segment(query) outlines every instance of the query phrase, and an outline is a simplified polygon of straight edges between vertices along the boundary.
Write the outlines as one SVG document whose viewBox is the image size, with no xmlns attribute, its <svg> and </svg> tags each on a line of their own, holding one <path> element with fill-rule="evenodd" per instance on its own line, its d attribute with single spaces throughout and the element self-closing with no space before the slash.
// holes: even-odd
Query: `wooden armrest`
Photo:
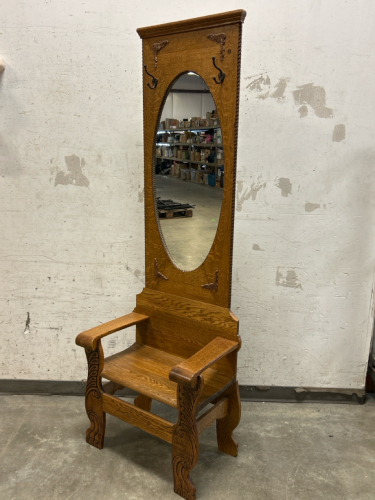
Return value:
<svg viewBox="0 0 375 500">
<path fill-rule="evenodd" d="M 112 333 L 145 321 L 149 319 L 149 317 L 144 315 L 132 312 L 131 313 L 88 330 L 81 333 L 76 337 L 76 344 L 89 350 L 96 349 L 97 341 L 102 338 Z"/>
<path fill-rule="evenodd" d="M 240 347 L 239 342 L 233 341 L 221 337 L 217 337 L 210 342 L 193 356 L 185 360 L 172 368 L 169 374 L 169 379 L 179 384 L 195 388 L 197 383 L 197 378 L 203 371 L 226 355 Z"/>
</svg>

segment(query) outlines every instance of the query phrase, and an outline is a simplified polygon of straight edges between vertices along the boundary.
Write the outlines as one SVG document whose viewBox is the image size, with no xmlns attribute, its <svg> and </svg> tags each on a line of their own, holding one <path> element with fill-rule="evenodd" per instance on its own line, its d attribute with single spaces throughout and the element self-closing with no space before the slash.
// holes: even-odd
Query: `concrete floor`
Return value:
<svg viewBox="0 0 375 500">
<path fill-rule="evenodd" d="M 214 426 L 201 435 L 200 458 L 191 475 L 197 487 L 197 499 L 216 500 L 246 499 L 254 500 L 373 500 L 375 496 L 374 470 L 375 466 L 375 401 L 371 400 L 363 406 L 316 404 L 242 403 L 242 421 L 235 433 L 240 446 L 238 458 L 234 458 L 217 451 Z M 104 449 L 100 451 L 86 444 L 84 437 L 88 422 L 84 409 L 84 397 L 40 396 L 0 396 L 0 447 L 0 496 L 2 500 L 80 499 L 169 500 L 181 498 L 173 493 L 170 445 L 109 415 Z M 153 410 L 166 418 L 174 418 L 173 410 L 156 403 Z"/>
<path fill-rule="evenodd" d="M 191 218 L 160 219 L 160 222 L 164 238 L 170 254 L 177 266 L 186 271 L 194 270 L 201 265 L 210 250 L 215 236 L 220 215 L 223 192 L 223 189 L 212 187 L 167 176 L 155 175 L 156 195 L 162 199 L 171 199 L 177 202 L 196 205 Z"/>
</svg>

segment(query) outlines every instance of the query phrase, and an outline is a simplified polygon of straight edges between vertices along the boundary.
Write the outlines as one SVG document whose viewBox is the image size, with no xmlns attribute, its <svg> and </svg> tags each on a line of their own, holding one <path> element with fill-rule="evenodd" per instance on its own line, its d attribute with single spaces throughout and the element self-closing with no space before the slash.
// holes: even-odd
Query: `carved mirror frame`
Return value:
<svg viewBox="0 0 375 500">
<path fill-rule="evenodd" d="M 143 63 L 143 86 L 145 213 L 146 273 L 146 288 L 160 291 L 229 308 L 231 299 L 232 261 L 237 148 L 242 24 L 247 14 L 243 9 L 230 12 L 168 24 L 141 28 L 136 31 L 142 39 Z M 154 169 L 155 165 L 155 139 L 164 103 L 172 86 L 181 75 L 191 71 L 202 77 L 208 86 L 217 108 L 222 131 L 222 141 L 225 154 L 225 179 L 221 213 L 215 238 L 208 254 L 203 263 L 194 271 L 183 271 L 175 265 L 164 242 L 158 219 L 156 208 Z"/>
</svg>

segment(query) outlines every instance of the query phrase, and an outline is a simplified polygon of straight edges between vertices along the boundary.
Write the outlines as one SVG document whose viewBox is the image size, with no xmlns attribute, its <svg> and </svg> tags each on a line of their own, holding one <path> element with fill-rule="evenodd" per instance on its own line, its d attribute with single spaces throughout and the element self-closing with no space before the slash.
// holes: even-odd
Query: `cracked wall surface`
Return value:
<svg viewBox="0 0 375 500">
<path fill-rule="evenodd" d="M 0 207 L 2 212 L 0 250 L 0 378 L 78 380 L 87 377 L 84 350 L 74 345 L 75 336 L 81 331 L 131 311 L 144 282 L 143 151 L 141 42 L 135 30 L 139 27 L 242 8 L 248 11 L 243 30 L 232 307 L 239 319 L 242 344 L 239 359 L 239 379 L 242 384 L 304 387 L 363 388 L 373 323 L 373 287 L 375 244 L 374 169 L 374 61 L 373 57 L 375 4 L 369 2 L 343 3 L 337 0 L 323 2 L 291 0 L 287 3 L 237 0 L 229 6 L 223 0 L 171 4 L 156 11 L 154 2 L 145 0 L 140 7 L 126 2 L 109 6 L 97 0 L 57 3 L 19 0 L 0 6 L 0 40 L 5 69 L 0 75 Z M 106 337 L 103 343 L 108 356 L 132 343 L 133 329 Z"/>
</svg>

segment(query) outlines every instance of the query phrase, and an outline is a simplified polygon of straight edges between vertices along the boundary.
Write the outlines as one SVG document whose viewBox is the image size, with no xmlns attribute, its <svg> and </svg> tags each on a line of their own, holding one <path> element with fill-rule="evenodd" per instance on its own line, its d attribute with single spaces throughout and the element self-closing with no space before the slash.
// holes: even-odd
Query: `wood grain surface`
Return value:
<svg viewBox="0 0 375 500">
<path fill-rule="evenodd" d="M 125 387 L 110 381 L 103 384 L 102 383 L 103 392 L 107 393 L 108 394 L 113 395 L 116 391 L 121 390 Z"/>
<path fill-rule="evenodd" d="M 86 432 L 86 442 L 99 449 L 103 449 L 106 423 L 106 416 L 103 407 L 103 390 L 102 390 L 100 374 L 103 367 L 103 353 L 100 339 L 97 343 L 95 350 L 89 349 L 85 349 L 88 365 L 88 375 L 85 394 L 85 407 L 90 422 L 90 426 Z"/>
<path fill-rule="evenodd" d="M 217 419 L 222 419 L 227 415 L 228 407 L 228 398 L 224 397 L 196 420 L 197 428 L 199 436 L 205 429 L 210 427 Z"/>
<path fill-rule="evenodd" d="M 219 450 L 232 456 L 236 457 L 238 453 L 238 445 L 233 436 L 233 432 L 239 423 L 241 416 L 241 403 L 239 393 L 238 383 L 236 382 L 226 390 L 225 395 L 228 399 L 228 412 L 226 416 L 216 421 L 217 433 L 217 438 Z"/>
<path fill-rule="evenodd" d="M 137 296 L 137 303 L 135 311 L 149 317 L 149 321 L 137 325 L 137 333 L 136 338 L 138 344 L 143 344 L 177 355 L 184 359 L 190 358 L 218 336 L 238 343 L 240 348 L 241 341 L 238 335 L 238 320 L 229 309 L 193 300 L 154 290 L 144 289 L 142 293 Z M 232 376 L 236 375 L 237 359 L 237 353 L 233 352 L 219 361 L 213 366 L 216 370 L 225 372 Z"/>
<path fill-rule="evenodd" d="M 143 91 L 144 101 L 144 148 L 145 170 L 145 225 L 146 247 L 146 287 L 184 297 L 230 308 L 234 210 L 235 180 L 239 95 L 241 29 L 245 11 L 235 11 L 214 16 L 156 27 L 143 28 L 138 31 L 143 40 L 143 65 L 150 69 L 159 82 L 155 89 L 149 88 L 150 78 L 144 71 Z M 204 262 L 194 271 L 185 272 L 177 267 L 170 256 L 164 242 L 155 208 L 154 164 L 155 160 L 155 139 L 164 103 L 171 87 L 178 77 L 189 71 L 195 72 L 203 78 L 208 86 L 216 105 L 220 119 L 225 155 L 225 181 L 221 213 L 216 235 L 211 248 Z M 212 80 L 219 75 L 212 62 L 213 55 L 219 62 L 222 45 L 213 43 L 207 36 L 224 32 L 226 37 L 224 61 L 220 61 L 219 67 L 224 71 L 226 76 L 224 82 L 218 85 Z M 219 272 L 220 280 L 218 291 L 202 288 L 201 284 L 211 283 L 217 269 Z M 158 54 L 157 68 L 154 67 L 154 54 L 153 45 L 159 43 L 165 39 L 169 41 Z M 155 258 L 162 274 L 168 277 L 168 281 L 155 278 L 154 267 Z"/>
<path fill-rule="evenodd" d="M 174 480 L 174 491 L 187 500 L 195 500 L 196 488 L 189 476 L 191 471 L 197 462 L 199 454 L 199 437 L 196 422 L 196 417 L 198 400 L 204 384 L 203 377 L 199 377 L 195 390 L 190 387 L 178 386 L 178 404 L 179 418 L 177 424 L 173 427 L 172 450 L 172 460 Z"/>
<path fill-rule="evenodd" d="M 240 402 L 236 379 L 237 355 L 241 342 L 238 332 L 238 320 L 230 311 L 236 164 L 241 42 L 241 28 L 246 12 L 238 10 L 221 14 L 137 30 L 143 39 L 143 62 L 158 80 L 156 88 L 149 88 L 150 76 L 144 72 L 143 89 L 144 105 L 145 210 L 146 266 L 146 288 L 138 295 L 134 312 L 77 335 L 76 344 L 85 348 L 88 362 L 88 377 L 85 402 L 91 426 L 87 431 L 87 442 L 98 448 L 103 448 L 106 417 L 107 412 L 172 444 L 172 460 L 175 492 L 187 500 L 196 499 L 196 489 L 190 478 L 190 472 L 198 460 L 199 448 L 199 434 L 216 420 L 219 450 L 237 456 L 237 446 L 232 434 L 240 419 Z M 220 118 L 225 154 L 225 183 L 221 213 L 216 235 L 207 258 L 195 271 L 185 272 L 174 264 L 164 243 L 155 208 L 155 184 L 154 180 L 155 140 L 162 109 L 170 88 L 179 76 L 190 71 L 195 72 L 205 80 L 215 102 Z M 136 325 L 136 343 L 124 351 L 104 359 L 100 338 L 132 325 Z M 178 409 L 178 421 L 175 425 L 150 413 L 152 398 Z M 133 405 L 111 395 L 121 387 L 127 387 L 138 392 Z M 223 83 L 216 85 L 213 79 L 218 74 L 212 63 L 214 55 L 226 75 Z M 215 405 L 197 420 L 197 412 L 211 401 Z M 219 286 L 204 288 L 201 284 L 210 283 L 218 271 Z M 212 42 L 219 35 L 226 45 Z M 103 393 L 101 377 L 108 380 Z M 161 279 L 158 273 L 167 276 L 169 280 Z"/>
<path fill-rule="evenodd" d="M 200 30 L 204 28 L 215 28 L 239 22 L 243 22 L 246 16 L 246 11 L 242 10 L 236 10 L 227 12 L 180 21 L 142 28 L 138 28 L 137 32 L 142 39 L 147 38 L 160 37 L 160 36 L 187 32 L 190 31 Z"/>
<path fill-rule="evenodd" d="M 226 356 L 239 347 L 238 343 L 221 337 L 217 337 L 210 342 L 193 356 L 172 368 L 172 369 L 168 377 L 179 384 L 190 386 L 195 389 L 198 376 L 206 369 L 225 356 Z"/>
<path fill-rule="evenodd" d="M 149 412 L 151 409 L 152 403 L 152 399 L 148 397 L 141 394 L 140 394 L 135 398 L 134 403 L 134 405 L 137 406 L 137 407 Z"/>
<path fill-rule="evenodd" d="M 170 443 L 172 443 L 172 435 L 174 424 L 129 403 L 113 396 L 104 393 L 103 398 L 103 403 L 104 411 L 125 421 L 133 425 Z"/>
<path fill-rule="evenodd" d="M 95 350 L 98 340 L 112 333 L 148 320 L 148 317 L 143 315 L 132 312 L 126 315 L 111 321 L 105 323 L 81 333 L 76 338 L 76 344 L 87 349 L 91 349 Z"/>
<path fill-rule="evenodd" d="M 169 379 L 169 374 L 172 368 L 185 360 L 182 358 L 145 345 L 134 344 L 133 346 L 104 360 L 104 366 L 101 374 L 103 378 L 107 379 L 118 384 L 129 388 L 149 398 L 159 401 L 177 409 L 177 384 Z M 215 395 L 232 383 L 233 377 L 229 374 L 217 371 L 209 367 L 204 373 L 205 379 L 205 383 L 198 402 L 200 407 L 215 397 Z"/>
</svg>

